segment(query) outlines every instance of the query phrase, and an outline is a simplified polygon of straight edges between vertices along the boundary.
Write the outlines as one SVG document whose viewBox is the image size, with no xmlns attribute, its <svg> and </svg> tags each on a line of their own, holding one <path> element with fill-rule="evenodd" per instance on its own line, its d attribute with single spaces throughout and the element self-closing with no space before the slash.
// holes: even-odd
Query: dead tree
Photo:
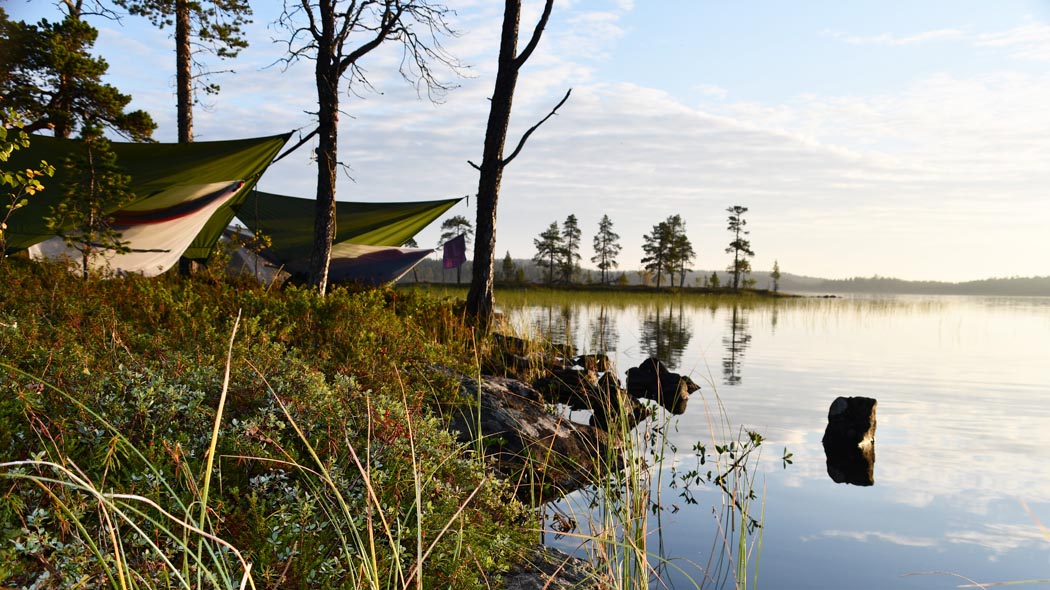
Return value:
<svg viewBox="0 0 1050 590">
<path fill-rule="evenodd" d="M 546 26 L 555 0 L 545 0 L 544 10 L 526 46 L 518 54 L 517 45 L 522 0 L 506 0 L 495 84 L 491 99 L 481 166 L 470 162 L 479 172 L 473 270 L 471 286 L 468 292 L 466 310 L 469 317 L 480 327 L 487 328 L 491 321 L 494 302 L 493 286 L 496 237 L 495 232 L 498 199 L 503 170 L 520 152 L 529 136 L 556 112 L 568 99 L 570 90 L 546 117 L 527 131 L 509 156 L 504 158 L 504 150 L 514 94 L 519 72 L 534 51 Z"/>
<path fill-rule="evenodd" d="M 317 192 L 314 240 L 310 269 L 310 283 L 323 295 L 327 290 L 332 244 L 335 234 L 336 172 L 340 164 L 338 158 L 338 126 L 340 89 L 344 78 L 350 87 L 373 88 L 359 62 L 386 41 L 399 43 L 403 51 L 399 74 L 418 88 L 425 88 L 430 98 L 439 97 L 451 87 L 438 79 L 433 69 L 435 65 L 445 66 L 456 72 L 460 66 L 441 46 L 440 37 L 456 35 L 446 20 L 452 12 L 444 5 L 424 0 L 380 0 L 358 1 L 322 0 L 287 0 L 278 23 L 289 31 L 287 63 L 303 58 L 315 60 L 315 78 L 318 101 L 318 128 L 308 136 L 317 135 Z"/>
</svg>

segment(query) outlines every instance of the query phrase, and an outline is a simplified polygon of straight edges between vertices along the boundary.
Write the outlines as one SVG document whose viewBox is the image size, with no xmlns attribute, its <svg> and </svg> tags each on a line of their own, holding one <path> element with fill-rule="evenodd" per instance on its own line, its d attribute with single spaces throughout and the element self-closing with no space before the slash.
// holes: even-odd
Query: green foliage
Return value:
<svg viewBox="0 0 1050 590">
<path fill-rule="evenodd" d="M 554 278 L 554 270 L 559 256 L 563 248 L 563 239 L 559 228 L 557 222 L 552 222 L 548 229 L 541 233 L 538 239 L 534 239 L 534 245 L 537 251 L 533 259 L 538 265 L 547 265 L 547 278 L 546 282 L 548 286 L 553 284 Z"/>
<path fill-rule="evenodd" d="M 578 262 L 581 257 L 579 252 L 582 233 L 579 227 L 578 220 L 574 214 L 570 214 L 563 223 L 561 230 L 562 246 L 560 255 L 561 259 L 560 268 L 563 281 L 567 284 L 573 283 L 574 278 L 579 269 Z"/>
<path fill-rule="evenodd" d="M 685 224 L 680 215 L 676 214 L 654 226 L 650 234 L 644 236 L 643 250 L 646 255 L 641 261 L 644 265 L 645 270 L 655 272 L 657 289 L 661 284 L 661 278 L 665 272 L 673 278 L 676 271 L 680 276 L 680 287 L 684 285 L 684 277 L 688 270 L 687 266 L 696 255 L 690 241 L 685 233 Z"/>
<path fill-rule="evenodd" d="M 114 0 L 114 4 L 128 10 L 130 14 L 145 17 L 155 26 L 159 28 L 174 27 L 177 16 L 177 10 L 181 7 L 188 11 L 193 34 L 198 44 L 207 47 L 210 52 L 222 59 L 234 58 L 248 45 L 243 28 L 249 24 L 252 13 L 249 3 L 244 0 L 217 0 L 179 3 L 162 0 Z M 207 93 L 216 93 L 219 88 L 215 85 L 208 85 L 203 88 Z"/>
<path fill-rule="evenodd" d="M 103 81 L 109 65 L 101 58 L 93 57 L 90 53 L 99 32 L 73 12 L 58 22 L 43 20 L 36 24 L 8 20 L 6 13 L 0 12 L 0 52 L 6 57 L 0 61 L 0 102 L 13 109 L 27 120 L 26 131 L 31 132 L 52 128 L 57 137 L 68 138 L 87 121 L 96 121 L 136 141 L 148 141 L 156 126 L 149 114 L 140 110 L 129 112 L 125 110 L 131 98 Z"/>
<path fill-rule="evenodd" d="M 69 155 L 64 164 L 67 172 L 67 179 L 63 184 L 63 198 L 58 204 L 50 208 L 50 217 L 46 218 L 48 229 L 63 238 L 67 246 L 80 253 L 83 280 L 88 280 L 92 263 L 95 258 L 108 252 L 119 254 L 131 252 L 129 242 L 122 240 L 122 234 L 116 227 L 112 214 L 135 197 L 128 188 L 131 178 L 117 165 L 117 157 L 99 129 L 91 124 L 86 124 L 83 134 L 85 153 Z"/>
<path fill-rule="evenodd" d="M 733 261 L 727 270 L 733 274 L 733 289 L 738 290 L 741 285 L 741 278 L 752 272 L 749 258 L 755 255 L 751 247 L 750 242 L 746 237 L 750 232 L 744 229 L 747 223 L 743 216 L 748 211 L 748 207 L 733 206 L 726 209 L 729 214 L 727 230 L 733 235 L 733 239 L 724 252 L 734 254 Z"/>
<path fill-rule="evenodd" d="M 508 250 L 502 262 L 501 273 L 502 271 L 502 278 L 504 282 L 509 283 L 513 282 L 515 278 L 516 265 L 514 263 L 509 250 Z"/>
<path fill-rule="evenodd" d="M 258 588 L 353 588 L 367 585 L 363 571 L 400 572 L 401 579 L 379 576 L 375 587 L 414 585 L 421 556 L 424 587 L 484 588 L 484 578 L 516 561 L 528 518 L 505 485 L 492 479 L 480 462 L 443 430 L 439 410 L 460 402 L 457 374 L 467 373 L 474 361 L 470 335 L 453 304 L 398 291 L 332 291 L 326 298 L 297 287 L 269 291 L 251 281 L 226 281 L 207 276 L 140 278 L 84 283 L 57 266 L 14 259 L 0 269 L 0 318 L 11 328 L 0 331 L 0 357 L 22 372 L 0 369 L 0 460 L 43 458 L 83 471 L 82 476 L 103 490 L 139 494 L 196 523 L 202 480 L 222 384 L 231 320 L 241 308 L 244 317 L 233 348 L 228 394 L 216 444 L 208 506 L 210 530 L 245 554 Z M 90 493 L 14 478 L 0 497 L 0 528 L 6 536 L 0 550 L 0 585 L 39 586 L 59 574 L 66 583 L 107 588 L 105 568 L 115 553 L 93 554 L 90 544 L 106 527 Z M 170 555 L 181 551 L 176 539 L 159 533 L 161 517 L 146 509 L 145 536 L 120 527 L 128 567 L 144 574 L 140 587 L 174 587 L 156 551 L 149 551 L 143 539 L 154 539 Z M 215 567 L 191 564 L 191 577 Z"/>
<path fill-rule="evenodd" d="M 0 222 L 0 266 L 6 257 L 7 245 L 6 233 L 11 215 L 17 210 L 28 204 L 28 198 L 43 190 L 44 186 L 40 178 L 53 176 L 55 168 L 42 159 L 36 167 L 19 170 L 7 170 L 5 166 L 0 169 L 0 191 L 4 198 L 4 208 Z M 14 151 L 29 147 L 29 136 L 23 129 L 23 124 L 17 115 L 10 111 L 5 111 L 0 122 L 0 163 L 8 162 Z"/>
<path fill-rule="evenodd" d="M 591 260 L 601 272 L 601 283 L 606 285 L 606 274 L 609 270 L 619 267 L 615 257 L 622 251 L 619 242 L 620 236 L 614 232 L 612 222 L 606 213 L 601 219 L 598 231 L 593 240 L 593 247 L 595 254 Z"/>
</svg>

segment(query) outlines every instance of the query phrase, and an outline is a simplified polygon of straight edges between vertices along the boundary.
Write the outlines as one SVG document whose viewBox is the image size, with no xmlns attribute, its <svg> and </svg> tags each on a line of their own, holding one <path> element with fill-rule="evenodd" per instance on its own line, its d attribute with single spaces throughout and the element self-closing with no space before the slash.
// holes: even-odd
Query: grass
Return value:
<svg viewBox="0 0 1050 590">
<path fill-rule="evenodd" d="M 461 320 L 460 302 L 440 294 L 392 290 L 356 292 L 337 288 L 325 299 L 296 287 L 279 290 L 218 276 L 135 278 L 84 283 L 55 266 L 10 258 L 0 269 L 0 358 L 0 443 L 4 486 L 0 493 L 0 583 L 6 585 L 129 588 L 498 588 L 500 574 L 526 554 L 542 526 L 538 514 L 514 500 L 510 485 L 493 477 L 476 446 L 462 446 L 446 431 L 442 416 L 463 403 L 456 375 L 478 375 L 490 363 L 491 342 L 477 338 Z M 610 450 L 596 488 L 604 503 L 590 538 L 601 579 L 624 588 L 644 586 L 664 560 L 651 547 L 648 519 L 662 472 L 654 461 L 661 425 L 653 423 L 645 430 L 615 433 L 631 443 Z M 747 482 L 725 480 L 726 490 Z"/>
<path fill-rule="evenodd" d="M 514 563 L 528 546 L 527 515 L 505 484 L 494 479 L 477 457 L 455 441 L 439 420 L 442 408 L 461 403 L 455 372 L 478 371 L 469 332 L 458 319 L 455 303 L 388 291 L 353 292 L 339 289 L 324 300 L 298 288 L 278 291 L 216 277 L 127 279 L 79 284 L 62 269 L 11 259 L 1 268 L 0 317 L 9 328 L 0 329 L 0 354 L 9 364 L 0 374 L 0 442 L 9 484 L 0 493 L 0 516 L 4 538 L 0 548 L 0 581 L 25 586 L 59 578 L 108 587 L 165 587 L 204 586 L 209 579 L 234 580 L 204 573 L 205 564 L 233 555 L 196 531 L 202 531 L 238 549 L 258 587 L 401 588 L 428 584 L 479 587 Z M 133 497 L 150 501 L 150 509 L 125 505 Z M 243 310 L 236 340 L 230 338 L 238 308 Z M 171 524 L 157 506 L 193 528 Z M 95 542 L 106 529 L 116 541 Z M 109 576 L 107 568 L 133 574 Z"/>
</svg>

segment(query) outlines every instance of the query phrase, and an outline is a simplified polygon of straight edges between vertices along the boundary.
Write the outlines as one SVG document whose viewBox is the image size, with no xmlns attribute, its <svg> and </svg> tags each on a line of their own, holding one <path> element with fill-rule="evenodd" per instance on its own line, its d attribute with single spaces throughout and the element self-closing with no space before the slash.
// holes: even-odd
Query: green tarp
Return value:
<svg viewBox="0 0 1050 590">
<path fill-rule="evenodd" d="M 336 231 L 335 244 L 346 242 L 371 246 L 400 246 L 462 199 L 460 198 L 430 201 L 384 203 L 336 202 Z M 316 200 L 252 191 L 237 211 L 237 216 L 251 231 L 260 231 L 271 239 L 272 245 L 269 249 L 273 256 L 284 263 L 308 259 L 312 250 Z"/>
<path fill-rule="evenodd" d="M 290 133 L 276 136 L 228 141 L 198 142 L 187 144 L 147 143 L 111 143 L 119 164 L 131 177 L 131 189 L 137 199 L 121 209 L 128 212 L 160 209 L 177 205 L 182 197 L 183 187 L 240 181 L 245 182 L 238 193 L 211 216 L 183 255 L 193 259 L 206 259 L 223 231 L 233 218 L 235 209 L 243 200 L 287 140 Z M 55 177 L 44 180 L 45 190 L 29 198 L 27 206 L 14 212 L 9 222 L 8 247 L 16 250 L 27 248 L 52 236 L 44 221 L 53 206 L 61 199 L 64 178 L 63 162 L 69 154 L 83 150 L 83 142 L 43 136 L 31 136 L 29 148 L 15 151 L 6 169 L 34 168 L 40 160 L 45 160 L 56 167 Z"/>
</svg>

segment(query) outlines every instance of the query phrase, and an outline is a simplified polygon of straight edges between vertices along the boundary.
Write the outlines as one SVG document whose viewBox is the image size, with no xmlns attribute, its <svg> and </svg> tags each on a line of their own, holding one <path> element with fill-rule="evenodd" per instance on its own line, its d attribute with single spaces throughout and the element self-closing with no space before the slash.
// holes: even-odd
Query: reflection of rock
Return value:
<svg viewBox="0 0 1050 590">
<path fill-rule="evenodd" d="M 875 399 L 863 397 L 840 397 L 835 399 L 829 410 L 827 427 L 822 440 L 826 456 L 828 474 L 835 483 L 845 483 L 862 486 L 869 486 L 874 484 L 876 409 L 877 403 Z"/>
<path fill-rule="evenodd" d="M 691 393 L 701 388 L 688 377 L 669 372 L 666 366 L 656 358 L 648 358 L 637 367 L 627 370 L 627 392 L 634 397 L 642 397 L 656 401 L 676 415 L 684 413 Z"/>
<path fill-rule="evenodd" d="M 483 441 L 485 455 L 493 458 L 497 469 L 504 478 L 516 485 L 519 498 L 538 502 L 548 501 L 591 483 L 593 474 L 600 472 L 597 465 L 606 455 L 608 436 L 601 429 L 572 422 L 550 411 L 539 392 L 516 380 L 496 377 L 485 377 L 479 397 L 477 381 L 465 377 L 462 382 L 462 395 L 468 399 L 480 399 L 480 410 L 458 410 L 450 426 L 463 442 Z"/>
</svg>

